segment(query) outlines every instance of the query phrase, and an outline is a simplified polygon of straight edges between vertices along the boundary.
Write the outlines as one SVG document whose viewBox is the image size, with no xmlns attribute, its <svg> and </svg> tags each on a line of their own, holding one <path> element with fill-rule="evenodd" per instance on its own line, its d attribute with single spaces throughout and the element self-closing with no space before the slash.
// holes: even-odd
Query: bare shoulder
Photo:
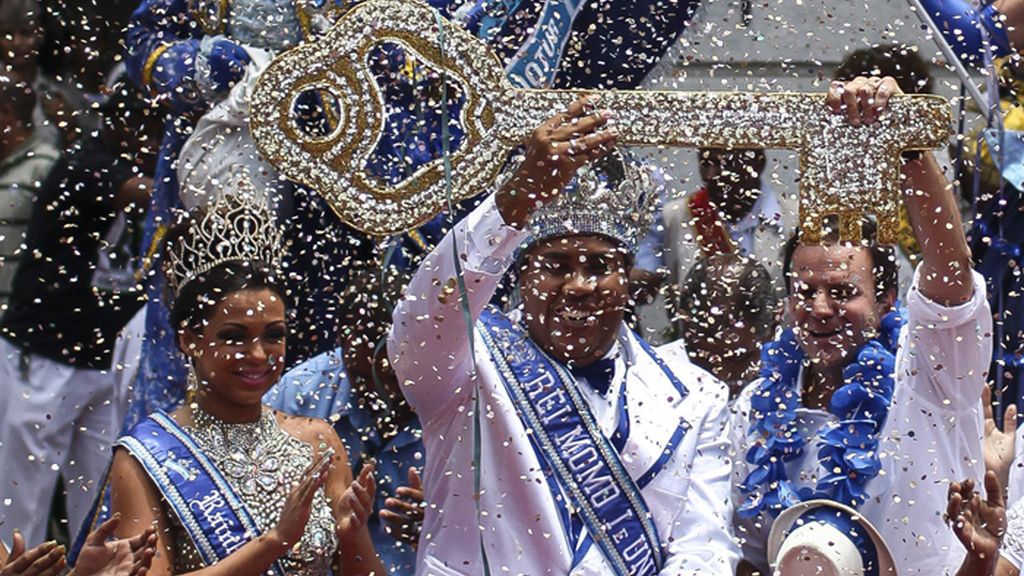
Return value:
<svg viewBox="0 0 1024 576">
<path fill-rule="evenodd" d="M 114 452 L 110 475 L 112 512 L 121 514 L 124 520 L 118 527 L 115 536 L 126 537 L 137 534 L 140 530 L 154 522 L 163 524 L 164 514 L 159 491 L 139 461 L 125 447 L 117 447 Z M 164 538 L 158 531 L 159 538 Z"/>
<path fill-rule="evenodd" d="M 337 452 L 342 446 L 340 440 L 332 426 L 326 421 L 317 418 L 289 415 L 274 409 L 275 415 L 279 424 L 284 431 L 296 438 L 312 446 L 317 454 L 328 446 L 334 448 Z"/>
<path fill-rule="evenodd" d="M 111 481 L 116 485 L 119 481 L 124 480 L 134 484 L 134 480 L 140 477 L 149 480 L 139 461 L 124 446 L 119 446 L 114 448 L 114 454 L 111 466 Z"/>
</svg>

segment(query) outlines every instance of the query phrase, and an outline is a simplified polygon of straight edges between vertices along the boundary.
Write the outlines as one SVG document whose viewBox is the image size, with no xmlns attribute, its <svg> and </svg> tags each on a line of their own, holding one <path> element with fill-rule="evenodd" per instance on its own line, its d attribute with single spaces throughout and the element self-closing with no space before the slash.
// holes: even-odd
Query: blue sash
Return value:
<svg viewBox="0 0 1024 576">
<path fill-rule="evenodd" d="M 534 25 L 534 30 L 510 61 L 506 64 L 506 75 L 513 85 L 520 88 L 545 88 L 551 86 L 559 67 L 560 61 L 573 26 L 574 21 L 584 5 L 584 0 L 546 0 L 541 13 Z"/>
<path fill-rule="evenodd" d="M 539 459 L 553 474 L 569 497 L 592 538 L 618 575 L 653 575 L 660 571 L 665 561 L 657 531 L 643 497 L 621 462 L 615 447 L 601 432 L 571 375 L 563 367 L 546 356 L 523 332 L 501 313 L 489 308 L 480 315 L 482 340 L 488 348 L 511 398 L 515 404 L 537 450 L 543 457 Z"/>
<path fill-rule="evenodd" d="M 209 566 L 225 558 L 261 533 L 242 501 L 214 464 L 188 434 L 163 412 L 155 412 L 135 426 L 130 434 L 119 439 L 117 445 L 124 447 L 140 462 L 190 537 L 205 564 Z M 275 561 L 271 567 L 277 576 L 285 574 L 279 562 Z"/>
</svg>

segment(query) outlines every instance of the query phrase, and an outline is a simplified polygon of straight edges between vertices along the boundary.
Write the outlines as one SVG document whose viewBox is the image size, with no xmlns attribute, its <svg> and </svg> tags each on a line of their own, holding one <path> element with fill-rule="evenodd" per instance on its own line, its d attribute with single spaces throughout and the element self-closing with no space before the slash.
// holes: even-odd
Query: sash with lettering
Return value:
<svg viewBox="0 0 1024 576">
<path fill-rule="evenodd" d="M 541 351 L 523 331 L 500 312 L 487 307 L 480 316 L 482 338 L 497 365 L 499 373 L 524 423 L 531 432 L 531 440 L 539 453 L 541 463 L 553 474 L 587 528 L 588 534 L 618 575 L 653 575 L 660 571 L 664 563 L 664 556 L 656 528 L 639 488 L 625 469 L 614 446 L 602 433 L 577 388 L 571 374 Z"/>
<path fill-rule="evenodd" d="M 522 88 L 550 88 L 559 69 L 559 64 L 575 20 L 584 7 L 584 0 L 478 0 L 464 4 L 455 14 L 469 30 L 501 52 L 512 46 L 518 47 L 514 54 L 504 54 L 506 76 L 514 86 Z M 535 19 L 531 16 L 539 11 Z"/>
<path fill-rule="evenodd" d="M 260 529 L 247 510 L 244 503 L 214 464 L 188 434 L 163 412 L 155 412 L 137 424 L 129 434 L 120 438 L 116 444 L 127 449 L 141 464 L 171 507 L 207 566 L 215 564 L 260 535 Z M 285 572 L 276 560 L 271 567 L 276 576 L 284 576 Z"/>
</svg>

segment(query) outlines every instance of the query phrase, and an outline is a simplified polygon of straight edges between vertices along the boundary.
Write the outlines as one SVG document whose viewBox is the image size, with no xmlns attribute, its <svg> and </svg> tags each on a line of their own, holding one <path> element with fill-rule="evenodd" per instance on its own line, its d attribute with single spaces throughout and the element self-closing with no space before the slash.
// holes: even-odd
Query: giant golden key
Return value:
<svg viewBox="0 0 1024 576">
<path fill-rule="evenodd" d="M 896 240 L 899 218 L 899 168 L 901 151 L 934 149 L 949 138 L 951 121 L 950 103 L 938 96 L 896 96 L 891 99 L 889 111 L 876 125 L 854 127 L 828 109 L 824 94 L 654 91 L 592 91 L 516 89 L 506 79 L 499 59 L 487 46 L 459 26 L 439 17 L 435 10 L 419 0 L 369 0 L 351 9 L 322 38 L 280 54 L 260 77 L 251 98 L 251 130 L 259 150 L 281 173 L 323 194 L 342 220 L 374 236 L 398 233 L 417 226 L 447 207 L 447 197 L 443 160 L 433 160 L 396 186 L 385 186 L 367 175 L 364 168 L 384 130 L 385 103 L 367 61 L 374 46 L 396 44 L 461 87 L 464 102 L 459 120 L 464 131 L 462 145 L 450 155 L 453 200 L 471 197 L 490 187 L 510 151 L 525 140 L 539 124 L 587 92 L 600 95 L 599 107 L 613 111 L 620 145 L 789 149 L 798 152 L 800 168 L 800 219 L 804 241 L 816 242 L 826 215 L 837 215 L 843 239 L 860 239 L 860 218 L 869 212 L 877 217 L 879 241 L 890 243 Z M 334 100 L 333 129 L 317 135 L 303 129 L 293 110 L 298 97 L 313 90 Z"/>
</svg>

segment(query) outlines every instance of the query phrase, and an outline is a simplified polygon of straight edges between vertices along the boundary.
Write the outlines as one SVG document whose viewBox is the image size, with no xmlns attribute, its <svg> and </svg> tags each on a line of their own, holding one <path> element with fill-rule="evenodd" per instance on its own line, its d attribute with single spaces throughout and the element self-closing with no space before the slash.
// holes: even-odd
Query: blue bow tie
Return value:
<svg viewBox="0 0 1024 576">
<path fill-rule="evenodd" d="M 570 371 L 577 380 L 581 380 L 585 382 L 593 389 L 603 396 L 607 394 L 611 384 L 615 371 L 615 358 L 603 358 L 587 366 L 570 368 Z"/>
</svg>

